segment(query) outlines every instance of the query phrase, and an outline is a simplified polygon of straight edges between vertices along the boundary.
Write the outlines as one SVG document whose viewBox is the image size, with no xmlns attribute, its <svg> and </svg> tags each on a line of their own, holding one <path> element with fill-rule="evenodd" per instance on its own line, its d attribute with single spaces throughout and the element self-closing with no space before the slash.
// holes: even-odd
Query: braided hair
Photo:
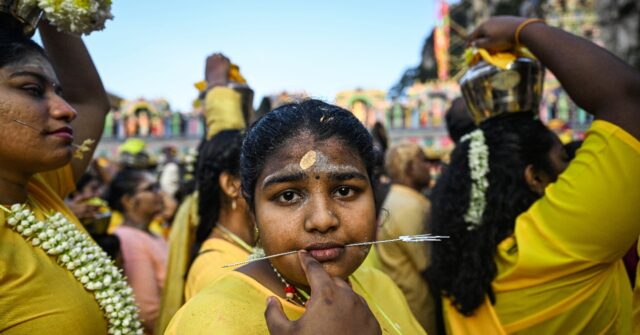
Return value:
<svg viewBox="0 0 640 335">
<path fill-rule="evenodd" d="M 487 296 L 495 304 L 495 296 L 491 284 L 497 274 L 497 267 L 494 260 L 497 244 L 513 233 L 516 218 L 530 207 L 541 196 L 530 189 L 524 177 L 525 168 L 530 165 L 555 179 L 557 176 L 551 165 L 549 154 L 556 140 L 555 135 L 530 113 L 516 113 L 508 116 L 487 120 L 479 126 L 484 133 L 486 144 L 489 149 L 489 172 L 487 176 L 489 186 L 485 194 L 486 204 L 480 226 L 473 230 L 467 230 L 469 224 L 463 219 L 470 202 L 471 182 L 468 154 L 470 145 L 469 140 L 458 144 L 452 154 L 450 164 L 439 179 L 432 193 L 431 226 L 435 235 L 447 235 L 451 238 L 432 245 L 432 263 L 426 274 L 430 283 L 435 289 L 451 299 L 456 309 L 464 315 L 471 315 L 475 309 L 481 305 Z"/>
<path fill-rule="evenodd" d="M 219 218 L 221 206 L 228 201 L 224 195 L 219 183 L 219 178 L 223 171 L 235 176 L 239 176 L 239 170 L 240 150 L 242 143 L 242 133 L 238 130 L 226 130 L 220 132 L 210 139 L 202 143 L 199 152 L 196 173 L 196 179 L 197 189 L 199 193 L 198 208 L 199 222 L 196 232 L 194 244 L 191 251 L 191 262 L 196 257 L 203 242 L 208 239 Z"/>
</svg>

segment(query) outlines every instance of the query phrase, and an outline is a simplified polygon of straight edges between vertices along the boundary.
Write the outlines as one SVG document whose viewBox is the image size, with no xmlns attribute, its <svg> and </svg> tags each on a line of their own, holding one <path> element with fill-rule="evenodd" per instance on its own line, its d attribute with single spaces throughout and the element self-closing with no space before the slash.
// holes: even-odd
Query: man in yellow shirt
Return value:
<svg viewBox="0 0 640 335">
<path fill-rule="evenodd" d="M 390 148 L 385 159 L 386 171 L 392 182 L 391 188 L 383 206 L 382 224 L 377 233 L 377 240 L 383 240 L 397 238 L 402 235 L 410 235 L 423 234 L 427 232 L 425 224 L 430 208 L 430 201 L 419 192 L 428 186 L 430 181 L 429 170 L 429 164 L 420 146 L 414 143 L 401 143 Z M 379 260 L 379 269 L 389 275 L 400 288 L 405 296 L 413 314 L 428 333 L 436 334 L 435 309 L 434 300 L 424 279 L 421 274 L 428 266 L 428 243 L 388 243 L 376 245 L 375 249 Z"/>
</svg>

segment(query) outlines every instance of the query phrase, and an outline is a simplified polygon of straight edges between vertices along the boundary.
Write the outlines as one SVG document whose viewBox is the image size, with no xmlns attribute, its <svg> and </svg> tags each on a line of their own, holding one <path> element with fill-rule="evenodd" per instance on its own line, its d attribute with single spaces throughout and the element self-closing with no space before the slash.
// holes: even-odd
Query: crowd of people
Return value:
<svg viewBox="0 0 640 335">
<path fill-rule="evenodd" d="M 108 162 L 91 159 L 110 106 L 102 82 L 81 39 L 41 23 L 39 29 L 44 48 L 23 35 L 19 23 L 4 15 L 0 19 L 0 229 L 0 333 L 5 334 L 625 334 L 640 333 L 640 291 L 634 265 L 625 268 L 624 255 L 638 255 L 640 180 L 640 72 L 595 44 L 533 19 L 494 16 L 469 35 L 469 45 L 492 53 L 513 52 L 523 46 L 557 77 L 573 100 L 596 118 L 582 142 L 565 147 L 556 134 L 536 117 L 536 105 L 511 104 L 510 110 L 484 109 L 480 114 L 470 97 L 455 99 L 445 118 L 456 146 L 437 180 L 423 148 L 414 143 L 391 143 L 380 123 L 370 131 L 348 110 L 314 99 L 283 105 L 254 121 L 249 118 L 253 95 L 237 66 L 221 53 L 207 58 L 201 98 L 205 107 L 206 135 L 198 146 L 192 180 L 183 180 L 174 150 L 167 148 L 162 169 L 150 168 L 139 142 L 123 145 L 122 158 Z M 444 236 L 440 242 L 363 243 L 425 234 Z"/>
</svg>

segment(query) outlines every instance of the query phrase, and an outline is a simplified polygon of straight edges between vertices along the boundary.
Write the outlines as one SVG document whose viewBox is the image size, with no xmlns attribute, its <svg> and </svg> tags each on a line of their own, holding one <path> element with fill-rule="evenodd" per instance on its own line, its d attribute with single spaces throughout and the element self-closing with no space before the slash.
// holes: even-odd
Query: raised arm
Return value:
<svg viewBox="0 0 640 335">
<path fill-rule="evenodd" d="M 102 134 L 106 114 L 109 110 L 109 100 L 98 73 L 84 44 L 80 37 L 59 32 L 45 21 L 40 26 L 40 33 L 45 49 L 59 79 L 63 90 L 63 98 L 74 107 L 78 114 L 77 118 L 73 121 L 74 137 L 74 143 L 78 145 L 82 144 L 84 140 L 90 138 L 96 141 L 89 152 L 85 153 L 83 159 L 72 159 L 73 174 L 76 181 L 82 176 L 92 159 L 94 151 Z"/>
<path fill-rule="evenodd" d="M 606 50 L 587 40 L 539 22 L 533 22 L 523 27 L 519 34 L 519 39 L 558 79 L 571 97 L 578 105 L 598 118 L 613 123 L 622 128 L 636 138 L 640 140 L 640 72 Z M 515 35 L 518 28 L 526 19 L 518 17 L 503 16 L 492 18 L 481 25 L 470 35 L 470 43 L 482 48 L 497 51 L 507 50 L 515 46 Z"/>
</svg>

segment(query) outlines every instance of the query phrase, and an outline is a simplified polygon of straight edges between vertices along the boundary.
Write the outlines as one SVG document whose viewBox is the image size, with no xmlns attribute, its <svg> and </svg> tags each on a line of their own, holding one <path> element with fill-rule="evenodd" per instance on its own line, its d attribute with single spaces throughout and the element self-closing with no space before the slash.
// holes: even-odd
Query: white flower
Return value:
<svg viewBox="0 0 640 335">
<path fill-rule="evenodd" d="M 481 129 L 477 129 L 472 132 L 462 137 L 461 141 L 465 141 L 470 140 L 468 155 L 471 183 L 470 200 L 468 209 L 464 217 L 465 221 L 469 224 L 467 230 L 473 230 L 482 224 L 482 218 L 486 202 L 485 195 L 489 184 L 487 178 L 489 171 L 489 152 L 488 147 L 485 142 L 484 134 Z"/>
<path fill-rule="evenodd" d="M 142 334 L 142 326 L 138 319 L 138 311 L 133 298 L 131 289 L 125 282 L 120 270 L 113 263 L 105 252 L 98 247 L 72 223 L 70 222 L 59 212 L 48 217 L 43 221 L 36 221 L 35 215 L 22 204 L 13 204 L 6 220 L 8 226 L 26 238 L 32 237 L 30 242 L 34 247 L 38 247 L 52 255 L 57 255 L 57 262 L 64 268 L 72 272 L 75 278 L 79 280 L 88 291 L 92 291 L 99 305 L 103 310 L 109 323 L 109 333 L 136 334 Z M 121 319 L 127 320 L 128 325 L 121 327 Z"/>
<path fill-rule="evenodd" d="M 93 31 L 103 29 L 105 21 L 112 18 L 110 10 L 111 4 L 111 0 L 87 0 L 83 1 L 73 0 L 37 0 L 37 6 L 44 11 L 48 20 L 59 29 L 69 32 L 79 34 L 83 33 L 87 34 Z"/>
</svg>

